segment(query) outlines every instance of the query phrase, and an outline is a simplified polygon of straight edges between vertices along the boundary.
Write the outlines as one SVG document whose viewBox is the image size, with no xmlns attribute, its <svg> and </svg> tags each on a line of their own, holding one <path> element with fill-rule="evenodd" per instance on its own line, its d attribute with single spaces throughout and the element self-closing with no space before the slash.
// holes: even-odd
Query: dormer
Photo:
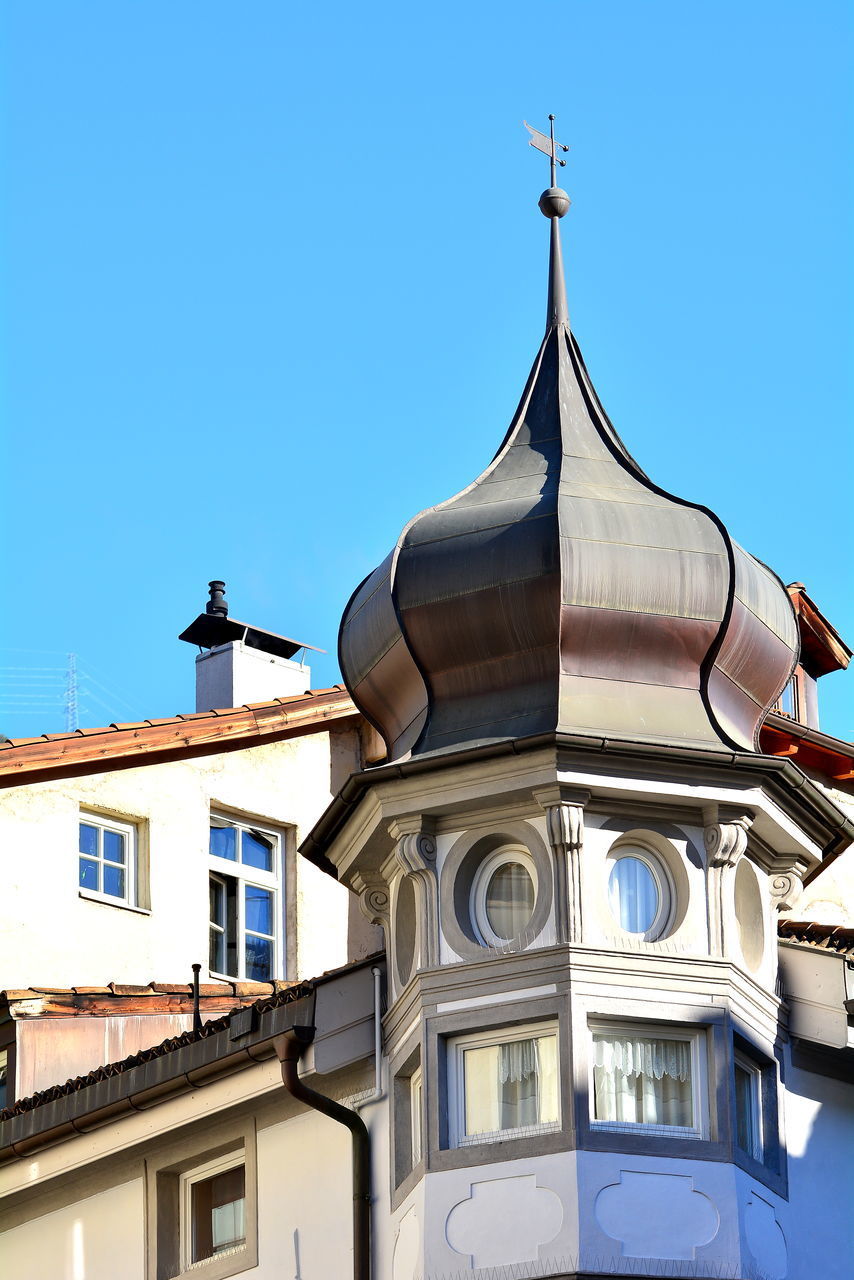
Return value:
<svg viewBox="0 0 854 1280">
<path fill-rule="evenodd" d="M 795 582 L 786 587 L 796 615 L 800 641 L 799 659 L 791 676 L 776 703 L 773 710 L 810 728 L 819 729 L 817 679 L 834 671 L 847 669 L 852 655 L 851 650 L 808 594 L 803 583 Z"/>
</svg>

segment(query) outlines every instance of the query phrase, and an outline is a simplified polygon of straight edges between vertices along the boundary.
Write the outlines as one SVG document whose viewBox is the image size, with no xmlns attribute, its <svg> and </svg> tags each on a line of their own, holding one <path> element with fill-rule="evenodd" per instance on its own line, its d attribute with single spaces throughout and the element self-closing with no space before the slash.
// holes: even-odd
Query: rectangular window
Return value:
<svg viewBox="0 0 854 1280">
<path fill-rule="evenodd" d="M 81 894 L 107 902 L 137 905 L 137 828 L 132 824 L 97 815 L 81 814 L 79 829 L 78 883 Z"/>
<path fill-rule="evenodd" d="M 181 1208 L 180 1235 L 182 1268 L 187 1269 L 194 1264 L 243 1247 L 246 1241 L 245 1220 L 245 1168 L 242 1153 L 212 1161 L 181 1176 Z"/>
<path fill-rule="evenodd" d="M 13 1100 L 9 1086 L 9 1059 L 8 1051 L 4 1049 L 0 1049 L 0 1110 L 12 1104 Z"/>
<path fill-rule="evenodd" d="M 282 886 L 282 839 L 277 833 L 212 815 L 210 825 L 210 933 L 209 970 L 213 975 L 267 982 L 282 974 L 283 937 Z"/>
<path fill-rule="evenodd" d="M 560 1121 L 558 1074 L 557 1027 L 550 1026 L 542 1028 L 507 1029 L 457 1038 L 448 1043 L 449 1094 L 452 1099 L 452 1145 L 468 1145 L 531 1133 L 547 1132 L 558 1128 Z"/>
<path fill-rule="evenodd" d="M 703 1034 L 663 1028 L 599 1026 L 592 1028 L 592 1063 L 591 1124 L 598 1129 L 655 1131 L 668 1136 L 704 1138 L 708 1127 Z"/>
<path fill-rule="evenodd" d="M 753 1159 L 761 1161 L 763 1157 L 761 1111 L 761 1070 L 742 1056 L 737 1054 L 734 1063 L 735 1101 L 735 1137 L 738 1148 Z"/>
</svg>

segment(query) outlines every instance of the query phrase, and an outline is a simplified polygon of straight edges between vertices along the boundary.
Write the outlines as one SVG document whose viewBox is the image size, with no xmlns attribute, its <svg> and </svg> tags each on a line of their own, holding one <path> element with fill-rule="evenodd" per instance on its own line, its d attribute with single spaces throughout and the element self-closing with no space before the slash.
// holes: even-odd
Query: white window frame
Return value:
<svg viewBox="0 0 854 1280">
<path fill-rule="evenodd" d="M 284 895 L 286 835 L 282 830 L 261 821 L 211 810 L 209 826 L 229 827 L 239 831 L 258 832 L 272 841 L 273 869 L 268 872 L 237 860 L 216 857 L 209 852 L 208 860 L 209 880 L 214 877 L 221 882 L 230 878 L 236 882 L 237 973 L 230 974 L 209 969 L 210 977 L 227 980 L 246 980 L 246 964 L 245 953 L 246 939 L 244 886 L 251 885 L 270 891 L 272 895 L 273 941 L 273 969 L 269 980 L 286 976 L 284 959 L 286 954 Z M 213 922 L 209 920 L 209 936 Z"/>
<path fill-rule="evenodd" d="M 610 915 L 620 933 L 627 937 L 645 941 L 654 941 L 667 933 L 672 926 L 676 904 L 676 892 L 669 870 L 658 853 L 644 844 L 632 840 L 612 847 L 609 851 L 606 860 L 606 872 L 605 895 Z M 658 889 L 659 906 L 651 925 L 644 933 L 634 933 L 624 929 L 610 907 L 610 878 L 614 865 L 623 858 L 633 858 L 643 863 L 651 873 Z"/>
<path fill-rule="evenodd" d="M 487 856 L 478 868 L 473 880 L 470 896 L 470 916 L 479 940 L 485 945 L 494 948 L 508 948 L 525 935 L 535 911 L 538 891 L 538 879 L 535 863 L 528 850 L 521 846 L 503 845 Z M 510 863 L 520 863 L 530 876 L 533 888 L 534 897 L 531 915 L 527 924 L 517 935 L 509 939 L 497 936 L 490 925 L 486 907 L 486 893 L 492 877 L 501 866 Z"/>
<path fill-rule="evenodd" d="M 139 834 L 138 825 L 128 820 L 118 819 L 90 811 L 80 810 L 78 814 L 78 849 L 77 866 L 78 896 L 102 903 L 133 908 L 138 908 L 138 878 Z M 103 870 L 105 863 L 103 856 L 103 831 L 112 831 L 124 837 L 126 855 L 124 867 L 125 877 L 125 893 L 121 896 L 82 886 L 79 882 L 80 860 L 84 858 L 99 867 L 99 881 L 103 884 Z M 93 827 L 98 830 L 98 856 L 95 860 L 79 851 L 79 832 L 82 825 Z M 109 863 L 105 865 L 119 865 Z"/>
<path fill-rule="evenodd" d="M 180 1265 L 182 1273 L 186 1271 L 203 1272 L 205 1267 L 224 1257 L 236 1257 L 247 1249 L 247 1227 L 246 1218 L 247 1208 L 246 1179 L 248 1175 L 244 1151 L 240 1149 L 188 1170 L 179 1176 L 179 1217 Z M 192 1196 L 194 1185 L 239 1167 L 244 1167 L 244 1236 L 243 1241 L 206 1258 L 194 1261 L 192 1257 L 193 1233 Z"/>
<path fill-rule="evenodd" d="M 500 1027 L 470 1034 L 455 1036 L 447 1041 L 447 1074 L 449 1109 L 449 1146 L 454 1147 L 466 1147 L 545 1134 L 559 1131 L 562 1123 L 562 1113 L 560 1092 L 561 1058 L 557 1021 L 549 1021 L 516 1027 Z M 549 1035 L 556 1041 L 556 1078 L 558 1119 L 552 1122 L 504 1129 L 468 1135 L 465 1131 L 465 1082 L 464 1055 L 466 1050 L 491 1047 Z"/>
<path fill-rule="evenodd" d="M 410 1123 L 411 1145 L 411 1164 L 413 1169 L 422 1160 L 424 1148 L 423 1139 L 424 1124 L 423 1119 L 423 1072 L 419 1066 L 412 1074 L 410 1078 Z"/>
<path fill-rule="evenodd" d="M 764 1157 L 764 1142 L 762 1094 L 762 1068 L 742 1053 L 735 1051 L 733 1057 L 733 1142 L 738 1151 L 761 1164 Z M 747 1151 L 738 1144 L 737 1134 L 738 1128 L 738 1094 L 735 1088 L 735 1068 L 743 1070 L 750 1079 L 752 1106 L 751 1128 L 752 1150 Z"/>
<path fill-rule="evenodd" d="M 603 1020 L 589 1022 L 588 1085 L 590 1130 L 597 1132 L 634 1133 L 693 1140 L 709 1139 L 710 1117 L 708 1083 L 708 1044 L 706 1028 L 689 1029 L 665 1024 L 621 1023 Z M 595 1118 L 595 1087 L 594 1074 L 595 1064 L 594 1035 L 609 1035 L 686 1041 L 691 1045 L 691 1070 L 692 1126 L 684 1126 L 646 1123 L 639 1121 L 608 1121 Z"/>
</svg>

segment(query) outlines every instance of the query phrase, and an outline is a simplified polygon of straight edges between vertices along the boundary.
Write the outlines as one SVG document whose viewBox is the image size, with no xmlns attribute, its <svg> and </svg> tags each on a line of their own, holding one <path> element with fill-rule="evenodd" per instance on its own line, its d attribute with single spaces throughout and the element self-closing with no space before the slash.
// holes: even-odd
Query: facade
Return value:
<svg viewBox="0 0 854 1280">
<path fill-rule="evenodd" d="M 331 732 L 306 761 L 240 751 L 242 774 L 193 772 L 212 848 L 275 832 L 298 812 L 305 896 L 297 894 L 295 979 L 197 1028 L 18 1102 L 0 1117 L 0 1219 L 13 1274 L 109 1280 L 121 1241 L 123 1278 L 165 1280 L 184 1275 L 399 1280 L 702 1276 L 749 1280 L 844 1280 L 854 1248 L 849 1200 L 854 1170 L 854 923 L 851 919 L 854 748 L 819 731 L 815 680 L 851 655 L 799 584 L 789 588 L 736 543 L 713 512 L 665 492 L 639 468 L 605 415 L 569 326 L 558 226 L 570 200 L 553 185 L 539 200 L 551 227 L 547 329 L 515 417 L 491 465 L 459 495 L 410 519 L 385 562 L 356 589 L 342 619 L 339 652 L 347 690 L 318 696 L 351 722 L 342 771 L 330 786 Z M 235 873 L 205 864 L 203 849 L 184 861 L 209 874 L 213 909 L 196 934 L 220 956 L 217 878 Z M 304 968 L 321 918 L 342 966 L 310 981 Z M 282 807 L 268 815 L 251 796 L 261 780 Z M 357 931 L 349 904 L 377 931 Z M 276 705 L 299 716 L 305 696 Z"/>
</svg>

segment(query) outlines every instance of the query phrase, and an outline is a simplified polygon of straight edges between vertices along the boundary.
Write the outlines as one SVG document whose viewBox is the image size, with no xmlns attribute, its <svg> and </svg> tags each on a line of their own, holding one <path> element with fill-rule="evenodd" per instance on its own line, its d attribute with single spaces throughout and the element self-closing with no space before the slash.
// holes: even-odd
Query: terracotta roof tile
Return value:
<svg viewBox="0 0 854 1280">
<path fill-rule="evenodd" d="M 795 921 L 788 919 L 778 921 L 778 935 L 781 939 L 835 952 L 844 955 L 854 954 L 854 928 L 810 921 Z"/>
</svg>

